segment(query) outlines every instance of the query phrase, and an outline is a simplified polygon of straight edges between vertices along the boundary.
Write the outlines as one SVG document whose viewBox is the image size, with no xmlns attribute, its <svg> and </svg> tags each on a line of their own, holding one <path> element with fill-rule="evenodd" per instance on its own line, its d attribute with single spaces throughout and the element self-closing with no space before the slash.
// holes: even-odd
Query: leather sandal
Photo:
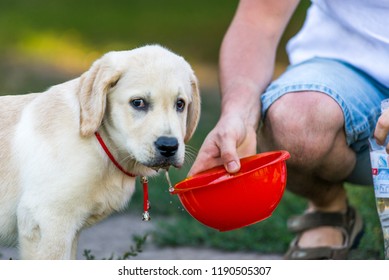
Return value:
<svg viewBox="0 0 389 280">
<path fill-rule="evenodd" d="M 358 212 L 353 207 L 348 206 L 346 213 L 336 212 L 322 212 L 318 211 L 292 217 L 288 221 L 288 229 L 297 234 L 297 235 L 291 243 L 288 252 L 284 255 L 284 259 L 297 260 L 312 260 L 329 259 L 338 260 L 347 259 L 349 251 L 357 247 L 364 232 L 362 219 Z M 339 247 L 327 247 L 329 246 L 303 248 L 298 246 L 299 239 L 304 231 L 323 226 L 330 226 L 338 228 L 342 231 L 344 238 L 343 246 Z"/>
</svg>

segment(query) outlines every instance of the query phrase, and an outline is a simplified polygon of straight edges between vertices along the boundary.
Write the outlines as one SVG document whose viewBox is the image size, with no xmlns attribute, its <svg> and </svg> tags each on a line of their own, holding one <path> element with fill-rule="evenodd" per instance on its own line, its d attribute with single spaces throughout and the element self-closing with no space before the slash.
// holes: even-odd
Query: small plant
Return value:
<svg viewBox="0 0 389 280">
<path fill-rule="evenodd" d="M 124 252 L 123 255 L 119 256 L 115 258 L 114 254 L 112 252 L 112 255 L 108 258 L 103 258 L 103 260 L 126 260 L 136 256 L 143 251 L 143 247 L 146 241 L 148 235 L 147 234 L 143 236 L 135 235 L 133 236 L 133 240 L 135 244 L 134 246 L 132 245 L 130 246 L 129 251 Z M 89 249 L 85 249 L 83 253 L 83 257 L 84 256 L 86 260 L 94 260 L 97 258 L 91 253 L 93 252 Z"/>
<path fill-rule="evenodd" d="M 89 249 L 85 249 L 83 253 L 83 257 L 84 256 L 86 260 L 95 260 L 95 256 L 91 254 L 91 250 Z"/>
</svg>

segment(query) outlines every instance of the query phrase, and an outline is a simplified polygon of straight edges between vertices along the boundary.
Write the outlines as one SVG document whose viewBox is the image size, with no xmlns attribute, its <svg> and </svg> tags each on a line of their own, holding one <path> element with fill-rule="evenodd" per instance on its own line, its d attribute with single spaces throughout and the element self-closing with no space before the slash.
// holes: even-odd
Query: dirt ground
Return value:
<svg viewBox="0 0 389 280">
<path fill-rule="evenodd" d="M 130 246 L 134 245 L 133 236 L 136 235 L 142 236 L 154 229 L 156 223 L 152 220 L 149 222 L 143 222 L 140 217 L 126 213 L 114 215 L 94 226 L 85 230 L 81 234 L 78 249 L 78 259 L 85 259 L 83 253 L 85 249 L 90 250 L 92 255 L 97 259 L 105 259 L 111 257 L 112 254 L 117 257 L 128 251 Z M 280 255 L 263 254 L 251 252 L 228 252 L 204 248 L 177 247 L 177 248 L 166 247 L 162 248 L 155 246 L 149 237 L 143 247 L 143 251 L 136 256 L 129 259 L 146 260 L 257 260 L 270 260 L 283 259 Z M 11 259 L 19 259 L 18 253 L 16 248 L 0 247 L 0 259 L 4 260 Z"/>
</svg>

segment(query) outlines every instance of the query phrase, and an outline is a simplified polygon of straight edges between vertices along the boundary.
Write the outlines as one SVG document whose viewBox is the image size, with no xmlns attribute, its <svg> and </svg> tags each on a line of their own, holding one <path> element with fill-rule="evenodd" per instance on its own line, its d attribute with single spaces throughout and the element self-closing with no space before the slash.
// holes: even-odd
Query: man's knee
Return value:
<svg viewBox="0 0 389 280">
<path fill-rule="evenodd" d="M 321 93 L 313 92 L 297 92 L 285 95 L 275 102 L 268 110 L 261 133 L 265 134 L 261 140 L 267 142 L 266 146 L 271 149 L 283 149 L 288 150 L 291 154 L 290 164 L 301 166 L 312 166 L 319 162 L 328 152 L 331 148 L 339 131 L 343 126 L 343 114 L 337 103 L 331 98 Z"/>
</svg>

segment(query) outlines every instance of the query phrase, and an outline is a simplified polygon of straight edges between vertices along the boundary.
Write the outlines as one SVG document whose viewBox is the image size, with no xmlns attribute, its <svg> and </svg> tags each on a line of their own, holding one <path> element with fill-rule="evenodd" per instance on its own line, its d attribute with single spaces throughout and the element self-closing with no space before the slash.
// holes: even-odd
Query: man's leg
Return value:
<svg viewBox="0 0 389 280">
<path fill-rule="evenodd" d="M 308 211 L 339 212 L 345 212 L 347 204 L 346 193 L 342 183 L 352 171 L 356 162 L 355 152 L 347 144 L 344 129 L 344 119 L 342 110 L 334 99 L 325 94 L 315 91 L 302 91 L 285 94 L 274 102 L 268 109 L 264 123 L 259 134 L 259 145 L 260 151 L 280 149 L 284 149 L 290 152 L 291 158 L 287 161 L 288 167 L 288 189 L 294 193 L 308 199 L 309 203 Z M 304 231 L 298 243 L 300 247 L 337 246 L 343 245 L 343 236 L 340 230 L 333 227 L 324 226 Z"/>
</svg>

